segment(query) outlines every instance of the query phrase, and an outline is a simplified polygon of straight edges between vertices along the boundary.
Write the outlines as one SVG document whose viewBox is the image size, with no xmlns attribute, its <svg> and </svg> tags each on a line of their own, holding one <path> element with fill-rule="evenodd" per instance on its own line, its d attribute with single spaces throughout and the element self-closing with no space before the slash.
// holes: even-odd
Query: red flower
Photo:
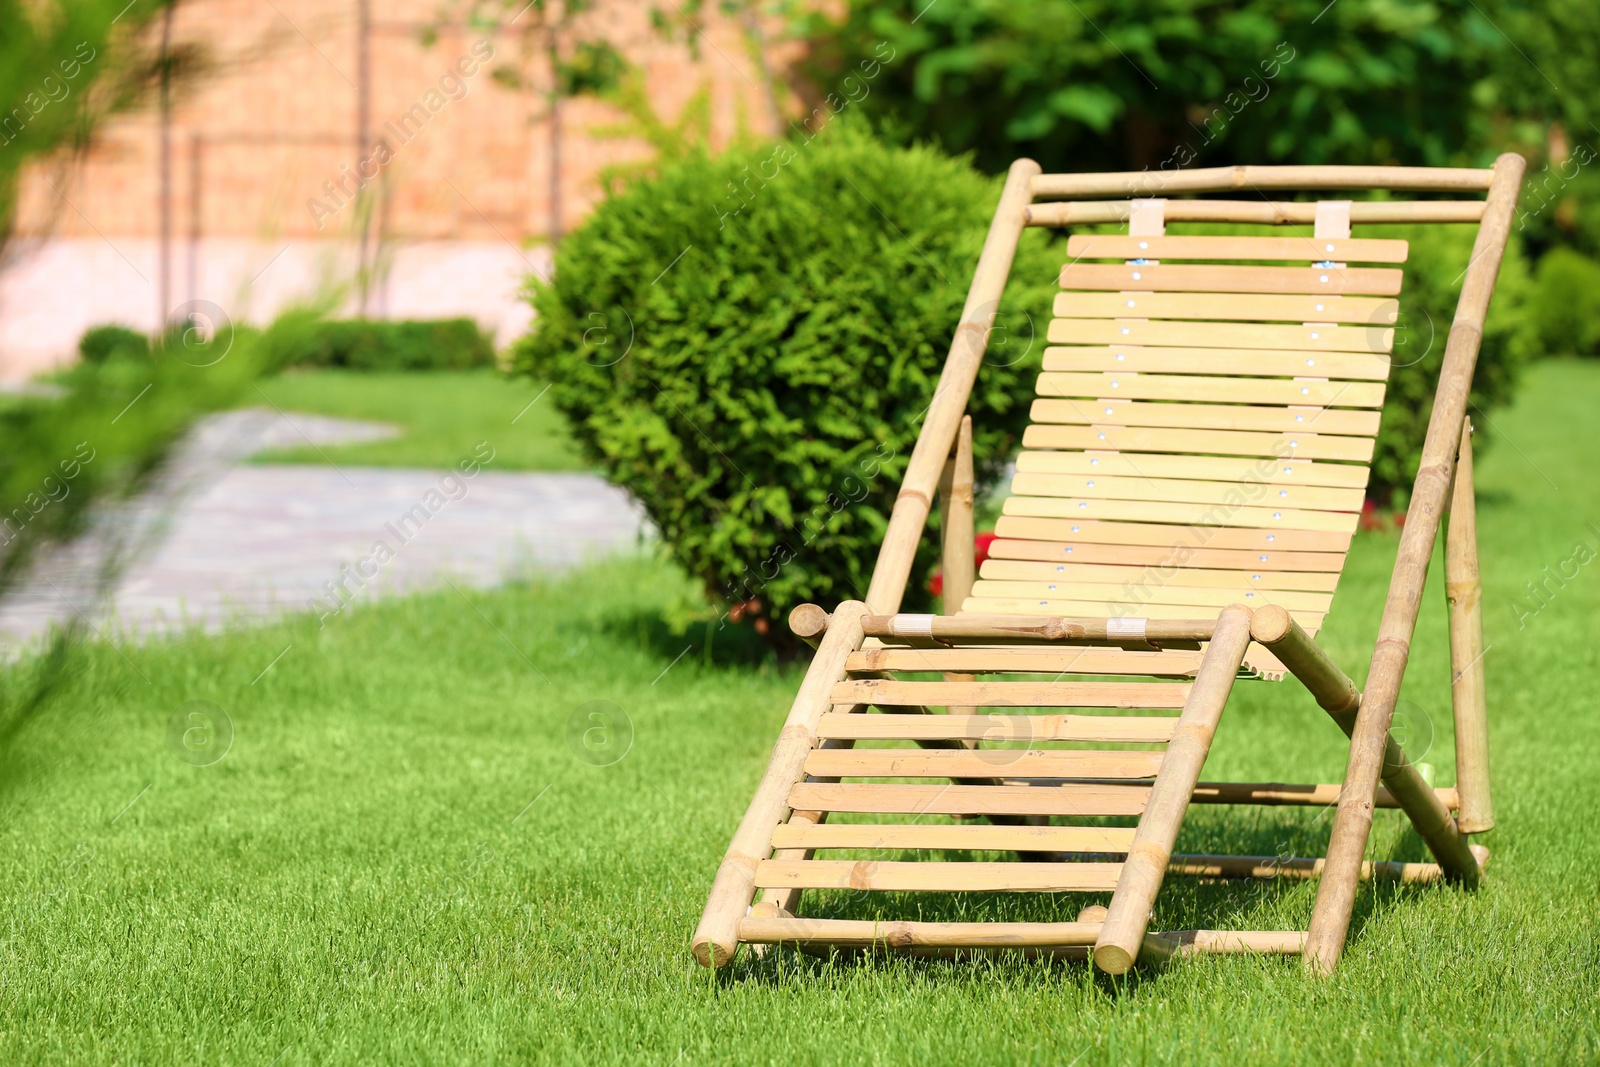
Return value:
<svg viewBox="0 0 1600 1067">
<path fill-rule="evenodd" d="M 975 568 L 979 566 L 989 558 L 989 550 L 997 535 L 992 532 L 984 532 L 976 535 L 974 545 Z M 934 572 L 929 583 L 929 591 L 936 596 L 943 596 L 942 570 Z"/>
</svg>

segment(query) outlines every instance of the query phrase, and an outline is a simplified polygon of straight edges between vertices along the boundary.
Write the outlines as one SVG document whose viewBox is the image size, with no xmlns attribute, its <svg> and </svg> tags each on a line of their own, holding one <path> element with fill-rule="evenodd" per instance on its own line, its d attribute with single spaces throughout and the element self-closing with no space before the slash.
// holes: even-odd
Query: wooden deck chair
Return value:
<svg viewBox="0 0 1600 1067">
<path fill-rule="evenodd" d="M 717 873 L 692 948 L 702 965 L 727 965 L 740 943 L 900 948 L 932 955 L 996 948 L 1085 957 L 1112 974 L 1145 960 L 1206 951 L 1302 953 L 1312 971 L 1330 973 L 1341 954 L 1361 878 L 1478 882 L 1487 853 L 1465 836 L 1491 827 L 1467 395 L 1525 163 L 1509 153 L 1488 169 L 1369 167 L 1243 167 L 1156 174 L 1045 175 L 1028 159 L 1011 168 L 942 374 L 896 501 L 865 602 L 796 609 L 790 624 L 817 648 L 764 776 Z M 1407 242 L 1351 238 L 1351 223 L 1477 223 L 1364 694 L 1315 643 L 1357 524 L 1388 372 Z M 970 434 L 964 411 L 1022 228 L 1126 221 L 1126 235 L 1071 235 L 1029 428 L 989 558 L 974 582 Z M 1201 782 L 1208 748 L 1236 678 L 1294 674 L 1351 741 L 1342 786 Z M 1457 753 L 1457 787 L 1432 789 L 1389 733 L 1429 562 L 1440 523 L 1444 523 Z M 806 889 L 1109 892 L 1109 903 L 1060 922 L 879 922 L 796 917 Z M 1156 894 L 1167 875 L 1321 877 L 1309 931 L 1147 931 Z M 1326 859 L 1173 855 L 1180 824 L 1190 803 L 1338 805 Z M 946 616 L 897 614 L 934 498 L 943 489 Z M 1373 807 L 1403 808 L 1437 863 L 1364 863 Z M 1481 199 L 1271 201 L 1268 191 L 1383 190 L 1487 194 Z M 1167 223 L 1198 220 L 1282 225 L 1286 237 L 1165 236 Z M 916 860 L 917 850 L 958 850 L 990 857 L 966 862 Z M 1089 816 L 1137 816 L 1137 827 L 1071 824 Z M 831 813 L 871 813 L 891 823 L 828 822 Z M 1249 199 L 1175 199 L 1176 194 L 1232 191 Z M 978 740 L 1028 741 L 1027 748 L 978 748 Z M 942 672 L 942 682 L 899 678 L 901 672 Z M 894 860 L 860 859 L 860 850 L 889 850 Z M 1083 741 L 1144 748 L 1063 748 Z M 852 747 L 890 739 L 912 747 Z"/>
</svg>

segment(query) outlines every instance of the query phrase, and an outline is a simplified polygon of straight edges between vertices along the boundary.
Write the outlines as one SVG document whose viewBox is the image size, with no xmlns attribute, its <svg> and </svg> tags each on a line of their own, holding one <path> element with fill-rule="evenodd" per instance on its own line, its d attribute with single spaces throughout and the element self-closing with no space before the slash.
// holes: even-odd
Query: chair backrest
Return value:
<svg viewBox="0 0 1600 1067">
<path fill-rule="evenodd" d="M 1407 244 L 1404 240 L 1350 239 L 1346 204 L 1320 204 L 1316 234 L 1289 237 L 1165 236 L 1158 216 L 1137 212 L 1129 235 L 1075 235 L 1070 240 L 1023 452 L 979 580 L 960 610 L 986 613 L 1163 618 L 1209 616 L 1230 603 L 1282 605 L 1313 634 L 1323 624 L 1359 518 L 1389 370 Z M 1251 665 L 1275 675 L 1276 662 L 1258 654 Z"/>
</svg>

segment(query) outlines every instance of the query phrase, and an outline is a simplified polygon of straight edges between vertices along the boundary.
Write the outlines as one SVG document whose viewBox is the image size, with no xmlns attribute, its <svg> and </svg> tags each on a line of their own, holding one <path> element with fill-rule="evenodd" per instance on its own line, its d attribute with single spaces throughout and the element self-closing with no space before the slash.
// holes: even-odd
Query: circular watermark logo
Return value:
<svg viewBox="0 0 1600 1067">
<path fill-rule="evenodd" d="M 613 327 L 614 316 L 597 311 L 590 312 L 584 319 L 586 327 L 581 336 L 580 351 L 585 362 L 594 367 L 601 368 L 612 366 L 624 359 L 631 351 L 635 338 L 634 325 L 630 315 L 623 309 L 615 309 L 615 314 L 620 314 L 626 323 L 625 340 L 622 330 Z"/>
<path fill-rule="evenodd" d="M 593 766 L 609 766 L 618 762 L 627 755 L 633 743 L 634 731 L 630 716 L 617 704 L 604 700 L 591 700 L 576 707 L 569 716 L 566 728 L 567 744 L 580 761 Z"/>
<path fill-rule="evenodd" d="M 1034 716 L 1013 716 L 989 716 L 975 750 L 981 762 L 998 770 L 1003 770 L 1014 765 L 1033 749 L 1034 737 Z M 985 742 L 993 745 L 1004 744 L 1008 747 L 982 747 Z"/>
<path fill-rule="evenodd" d="M 1430 354 L 1436 339 L 1436 329 L 1430 313 L 1424 307 L 1412 311 L 1402 308 L 1395 322 L 1390 324 L 1373 321 L 1368 324 L 1369 348 L 1381 353 L 1386 331 L 1392 331 L 1393 343 L 1390 350 L 1391 370 L 1408 367 L 1421 363 Z"/>
<path fill-rule="evenodd" d="M 182 361 L 196 367 L 211 366 L 221 361 L 231 349 L 235 336 L 231 318 L 221 306 L 209 300 L 191 300 L 181 305 L 173 311 L 169 326 L 170 351 Z"/>
<path fill-rule="evenodd" d="M 1430 751 L 1434 738 L 1434 728 L 1432 718 L 1427 711 L 1411 701 L 1402 699 L 1398 701 L 1391 721 L 1390 735 L 1400 747 L 1409 763 L 1415 765 L 1420 764 Z"/>
<path fill-rule="evenodd" d="M 997 302 L 992 301 L 979 307 L 972 320 L 986 323 L 989 330 L 983 361 L 987 366 L 1005 367 L 1016 365 L 1028 357 L 1036 341 L 1036 330 L 1031 314 L 1024 310 L 1002 309 Z"/>
<path fill-rule="evenodd" d="M 168 746 L 177 758 L 193 766 L 210 766 L 221 760 L 231 748 L 234 732 L 230 716 L 216 704 L 205 700 L 192 700 L 178 706 L 169 718 L 166 731 Z"/>
</svg>

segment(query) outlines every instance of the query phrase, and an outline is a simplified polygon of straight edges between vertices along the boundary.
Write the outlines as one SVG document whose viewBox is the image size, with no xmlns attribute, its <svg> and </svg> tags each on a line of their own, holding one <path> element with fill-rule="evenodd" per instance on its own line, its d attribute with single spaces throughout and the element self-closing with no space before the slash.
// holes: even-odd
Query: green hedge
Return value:
<svg viewBox="0 0 1600 1067">
<path fill-rule="evenodd" d="M 269 344 L 277 367 L 331 367 L 367 371 L 414 371 L 463 370 L 495 365 L 495 354 L 491 338 L 473 319 L 463 317 L 435 320 L 326 319 L 316 309 L 290 310 L 275 320 Z M 151 347 L 145 335 L 115 324 L 90 328 L 79 341 L 79 352 L 85 363 L 100 363 L 114 356 L 148 355 Z M 237 335 L 255 337 L 261 331 L 241 326 Z"/>
<path fill-rule="evenodd" d="M 1600 263 L 1572 249 L 1559 246 L 1547 253 L 1539 262 L 1530 307 L 1529 321 L 1533 326 L 1541 354 L 1593 356 L 1600 354 L 1600 315 L 1596 308 L 1596 299 L 1600 294 Z"/>
<path fill-rule="evenodd" d="M 935 386 L 1000 187 L 963 164 L 926 149 L 892 150 L 835 124 L 811 140 L 674 164 L 604 203 L 558 250 L 553 282 L 530 284 L 536 327 L 514 350 L 515 369 L 551 383 L 551 398 L 568 418 L 583 452 L 641 503 L 675 559 L 704 583 L 712 597 L 781 642 L 787 627 L 765 625 L 802 601 L 830 604 L 864 595 L 896 491 Z M 970 403 L 979 477 L 992 479 L 1020 442 L 1064 247 L 1040 231 L 1027 231 L 1019 250 L 997 336 Z M 907 607 L 923 606 L 935 539 L 927 538 L 908 594 Z"/>
<path fill-rule="evenodd" d="M 297 336 L 298 350 L 291 348 L 285 352 L 286 366 L 331 367 L 373 371 L 407 371 L 462 370 L 493 365 L 495 357 L 492 341 L 470 317 L 435 320 L 320 319 L 308 320 Z"/>
<path fill-rule="evenodd" d="M 1368 494 L 1375 502 L 1404 505 L 1416 474 L 1446 344 L 1476 232 L 1475 227 L 1450 225 L 1356 227 L 1355 236 L 1405 238 L 1411 245 L 1400 299 L 1401 315 Z M 1536 350 L 1528 311 L 1532 285 L 1527 261 L 1514 235 L 1503 261 L 1487 319 L 1469 400 L 1469 415 L 1474 419 L 1474 446 L 1481 451 L 1494 441 L 1493 421 L 1482 417 L 1509 403 L 1520 371 Z"/>
</svg>

